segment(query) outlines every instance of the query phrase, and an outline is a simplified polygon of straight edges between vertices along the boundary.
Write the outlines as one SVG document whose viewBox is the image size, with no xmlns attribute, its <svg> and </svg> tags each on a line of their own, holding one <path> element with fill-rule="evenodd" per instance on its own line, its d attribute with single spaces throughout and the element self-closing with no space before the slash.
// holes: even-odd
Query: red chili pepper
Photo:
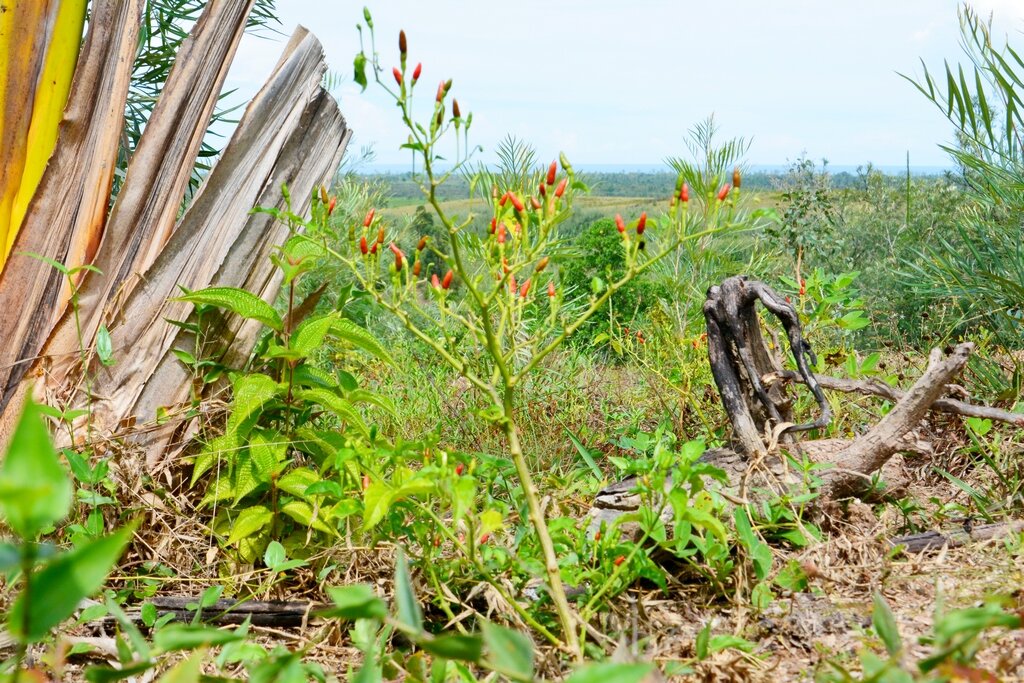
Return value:
<svg viewBox="0 0 1024 683">
<path fill-rule="evenodd" d="M 624 233 L 626 229 L 623 218 L 620 214 L 616 214 L 615 220 L 616 227 L 619 233 Z"/>
<path fill-rule="evenodd" d="M 541 196 L 546 196 L 547 192 L 546 186 L 543 182 L 541 183 L 540 183 L 538 187 L 538 191 Z"/>
<path fill-rule="evenodd" d="M 400 30 L 399 39 L 399 45 L 400 53 L 404 56 L 407 52 L 407 42 L 406 35 L 404 30 Z"/>
<path fill-rule="evenodd" d="M 502 195 L 501 199 L 499 201 L 499 206 L 504 207 L 508 201 L 509 199 L 510 193 L 506 191 L 506 193 Z"/>
<path fill-rule="evenodd" d="M 557 166 L 556 161 L 552 161 L 548 169 L 546 178 L 546 182 L 549 186 L 555 184 L 557 170 Z"/>
<path fill-rule="evenodd" d="M 441 81 L 438 87 L 436 95 L 436 102 L 441 103 L 443 100 L 445 92 L 445 82 Z"/>
<path fill-rule="evenodd" d="M 457 476 L 461 476 L 464 472 L 465 466 L 463 463 L 458 463 L 455 470 Z"/>
<path fill-rule="evenodd" d="M 396 271 L 400 271 L 403 265 L 404 255 L 402 251 L 398 248 L 396 244 L 392 242 L 389 246 L 394 255 L 395 259 L 395 263 Z"/>
<path fill-rule="evenodd" d="M 555 198 L 561 198 L 565 191 L 567 186 L 568 178 L 562 178 L 564 179 L 560 182 L 555 191 Z"/>
<path fill-rule="evenodd" d="M 433 540 L 433 543 L 434 547 L 439 547 L 441 544 L 441 537 L 439 536 L 435 536 Z"/>
<path fill-rule="evenodd" d="M 364 474 L 362 478 L 362 484 L 363 490 L 367 490 L 371 484 L 370 478 L 368 474 Z"/>
<path fill-rule="evenodd" d="M 531 279 L 528 278 L 522 285 L 519 291 L 520 297 L 525 299 L 529 292 L 531 284 Z"/>
<path fill-rule="evenodd" d="M 512 294 L 516 293 L 518 289 L 516 278 L 515 278 L 514 274 L 509 276 L 509 284 L 508 282 L 509 289 Z"/>
<path fill-rule="evenodd" d="M 625 560 L 626 559 L 624 555 L 619 555 L 621 556 L 616 557 L 614 561 L 614 565 L 616 566 L 620 566 Z"/>
<path fill-rule="evenodd" d="M 732 179 L 732 183 L 734 188 L 738 190 L 741 186 L 741 176 L 740 171 L 738 166 L 734 168 Z"/>
<path fill-rule="evenodd" d="M 484 533 L 480 538 L 479 540 L 479 544 L 485 544 L 489 538 L 489 534 L 488 533 Z"/>
<path fill-rule="evenodd" d="M 375 213 L 375 209 L 371 208 L 367 214 L 365 218 L 363 223 L 363 227 L 369 227 L 373 221 Z"/>
<path fill-rule="evenodd" d="M 365 236 L 362 236 L 360 242 L 360 252 L 364 255 L 368 254 L 369 250 L 367 240 Z"/>
<path fill-rule="evenodd" d="M 502 260 L 502 267 L 503 273 L 508 274 L 511 270 L 508 264 L 507 259 L 503 257 Z"/>
<path fill-rule="evenodd" d="M 427 243 L 428 236 L 423 236 L 419 241 L 416 247 L 417 251 L 423 251 Z"/>
<path fill-rule="evenodd" d="M 799 295 L 803 297 L 806 293 L 806 280 L 802 279 L 800 280 L 800 284 Z"/>
<path fill-rule="evenodd" d="M 640 235 L 644 234 L 647 219 L 646 212 L 642 212 L 637 225 L 637 234 Z"/>
<path fill-rule="evenodd" d="M 679 198 L 682 202 L 687 203 L 689 200 L 689 189 L 688 184 L 684 183 L 680 189 Z"/>
<path fill-rule="evenodd" d="M 422 72 L 422 63 L 418 63 L 413 72 L 412 77 L 412 81 L 414 85 L 417 82 Z"/>
<path fill-rule="evenodd" d="M 455 119 L 461 118 L 461 113 L 457 98 L 453 102 L 452 110 L 453 116 Z"/>
<path fill-rule="evenodd" d="M 489 232 L 493 235 L 496 231 L 497 221 L 496 217 L 491 219 Z"/>
<path fill-rule="evenodd" d="M 540 210 L 543 206 L 541 202 L 534 196 L 530 196 L 530 201 L 531 205 L 534 210 Z"/>
<path fill-rule="evenodd" d="M 377 252 L 379 243 L 375 241 L 372 245 L 369 253 L 374 256 Z"/>
<path fill-rule="evenodd" d="M 547 266 L 549 262 L 549 257 L 545 255 L 538 263 L 535 269 L 535 272 L 539 273 L 543 271 Z"/>
<path fill-rule="evenodd" d="M 791 297 L 787 295 L 785 298 L 785 300 L 787 303 L 791 303 Z"/>
<path fill-rule="evenodd" d="M 717 195 L 717 199 L 722 202 L 726 197 L 731 189 L 731 185 L 727 183 L 727 184 L 723 185 Z"/>
<path fill-rule="evenodd" d="M 380 226 L 378 230 L 376 241 L 377 244 L 383 244 L 384 239 L 385 235 L 385 231 L 383 226 Z"/>
<path fill-rule="evenodd" d="M 556 289 L 555 285 L 552 280 L 548 285 L 548 294 L 549 298 L 554 298 L 556 295 Z"/>
<path fill-rule="evenodd" d="M 393 75 L 397 83 L 400 87 L 403 83 L 403 74 L 397 67 L 393 67 Z"/>
<path fill-rule="evenodd" d="M 515 210 L 521 212 L 525 210 L 525 207 L 522 201 L 518 197 L 518 196 L 510 192 L 509 197 Z"/>
<path fill-rule="evenodd" d="M 415 277 L 419 277 L 421 272 L 421 261 L 417 260 L 414 264 L 413 271 L 413 273 Z"/>
<path fill-rule="evenodd" d="M 506 240 L 506 236 L 507 232 L 505 223 L 498 224 L 497 233 L 497 240 L 499 244 L 503 244 Z"/>
<path fill-rule="evenodd" d="M 439 278 L 435 272 L 431 277 L 431 283 L 434 289 L 441 289 L 441 284 Z"/>
<path fill-rule="evenodd" d="M 328 215 L 331 215 L 336 207 L 337 200 L 335 197 L 331 197 L 328 204 Z"/>
<path fill-rule="evenodd" d="M 453 271 L 449 270 L 443 278 L 441 283 L 442 289 L 447 290 L 449 289 L 453 279 L 454 275 Z"/>
<path fill-rule="evenodd" d="M 600 540 L 601 536 L 601 534 L 598 530 L 598 532 L 595 532 L 593 539 L 593 540 L 597 541 Z"/>
</svg>

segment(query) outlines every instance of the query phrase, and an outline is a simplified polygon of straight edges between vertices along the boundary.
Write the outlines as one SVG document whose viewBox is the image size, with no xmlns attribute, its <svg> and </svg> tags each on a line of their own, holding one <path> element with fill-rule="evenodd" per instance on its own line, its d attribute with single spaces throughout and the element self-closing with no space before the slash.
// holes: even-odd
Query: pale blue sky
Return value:
<svg viewBox="0 0 1024 683">
<path fill-rule="evenodd" d="M 531 143 L 545 159 L 564 149 L 577 164 L 652 164 L 683 153 L 686 130 L 713 112 L 724 135 L 751 137 L 750 163 L 783 164 L 804 152 L 816 159 L 826 158 L 834 165 L 901 165 L 908 150 L 914 166 L 941 166 L 949 163 L 937 144 L 951 139 L 950 127 L 937 110 L 896 73 L 921 74 L 919 57 L 933 69 L 941 69 L 943 59 L 960 60 L 956 0 L 733 0 L 726 2 L 571 0 L 517 1 L 383 0 L 369 6 L 374 16 L 380 53 L 387 70 L 398 64 L 397 33 L 403 27 L 409 37 L 410 65 L 423 61 L 422 112 L 426 112 L 439 79 L 452 78 L 462 110 L 475 112 L 471 142 L 484 146 L 484 159 L 509 132 Z M 409 153 L 397 150 L 405 135 L 393 105 L 373 85 L 363 94 L 351 79 L 351 62 L 359 46 L 355 24 L 362 19 L 362 3 L 277 0 L 285 34 L 301 22 L 322 40 L 331 69 L 345 78 L 338 90 L 342 109 L 355 133 L 354 149 L 372 144 L 381 164 L 406 162 Z M 251 95 L 275 63 L 284 42 L 246 36 L 227 84 Z M 1024 0 L 979 0 L 974 7 L 995 17 L 994 34 L 1024 48 Z"/>
</svg>

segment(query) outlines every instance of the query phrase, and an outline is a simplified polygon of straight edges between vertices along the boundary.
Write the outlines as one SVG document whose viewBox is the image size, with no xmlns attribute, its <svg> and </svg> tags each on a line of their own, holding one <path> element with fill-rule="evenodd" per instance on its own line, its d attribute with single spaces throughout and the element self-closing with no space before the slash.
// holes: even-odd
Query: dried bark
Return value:
<svg viewBox="0 0 1024 683">
<path fill-rule="evenodd" d="M 20 411 L 21 399 L 14 401 L 15 410 L 7 411 L 25 375 L 38 356 L 52 328 L 66 308 L 69 292 L 65 276 L 51 265 L 30 255 L 35 253 L 72 268 L 86 263 L 94 252 L 105 222 L 129 83 L 137 45 L 142 13 L 142 0 L 100 0 L 93 3 L 89 28 L 58 135 L 58 142 L 19 231 L 9 260 L 0 274 L 0 407 L 5 423 Z"/>
</svg>

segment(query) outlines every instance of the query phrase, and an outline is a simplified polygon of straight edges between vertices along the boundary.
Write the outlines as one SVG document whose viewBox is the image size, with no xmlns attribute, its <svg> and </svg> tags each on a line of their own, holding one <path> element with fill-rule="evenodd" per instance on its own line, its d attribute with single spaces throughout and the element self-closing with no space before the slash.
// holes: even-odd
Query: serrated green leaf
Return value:
<svg viewBox="0 0 1024 683">
<path fill-rule="evenodd" d="M 250 457 L 248 457 L 249 451 L 246 449 L 240 453 L 240 461 L 234 469 L 233 480 L 233 505 L 237 506 L 241 500 L 251 493 L 259 488 L 261 484 L 261 480 Z"/>
<path fill-rule="evenodd" d="M 232 497 L 234 492 L 234 486 L 229 476 L 226 473 L 214 478 L 214 480 L 207 489 L 203 499 L 199 502 L 199 507 L 205 507 Z"/>
<path fill-rule="evenodd" d="M 234 384 L 233 391 L 232 411 L 228 419 L 225 430 L 227 434 L 241 434 L 248 428 L 253 417 L 264 405 L 275 397 L 280 390 L 280 386 L 269 376 L 257 373 L 242 375 Z"/>
<path fill-rule="evenodd" d="M 371 334 L 348 319 L 335 319 L 330 332 L 335 336 L 348 342 L 354 346 L 361 349 L 394 366 L 394 360 L 379 341 Z"/>
<path fill-rule="evenodd" d="M 354 427 L 364 435 L 369 436 L 369 430 L 359 413 L 349 401 L 326 389 L 313 388 L 304 390 L 294 393 L 297 399 L 321 406 L 333 413 L 342 421 Z"/>
<path fill-rule="evenodd" d="M 280 316 L 271 305 L 252 293 L 240 288 L 215 286 L 191 292 L 178 299 L 195 304 L 211 305 L 229 310 L 245 318 L 255 320 L 276 331 L 283 330 L 283 324 Z"/>
<path fill-rule="evenodd" d="M 353 403 L 368 403 L 376 406 L 386 411 L 389 415 L 397 420 L 401 418 L 393 401 L 389 398 L 376 393 L 361 389 L 357 389 L 347 393 L 346 398 Z"/>
<path fill-rule="evenodd" d="M 301 467 L 293 469 L 279 479 L 278 486 L 280 489 L 297 497 L 305 497 L 307 488 L 311 485 L 320 481 L 322 477 L 310 468 Z"/>
<path fill-rule="evenodd" d="M 271 522 L 273 515 L 272 511 L 264 506 L 258 505 L 244 509 L 235 520 L 228 540 L 228 544 L 233 544 L 242 539 L 250 537 L 260 531 Z"/>
<path fill-rule="evenodd" d="M 304 501 L 291 501 L 281 507 L 281 512 L 307 528 L 311 527 L 325 533 L 332 533 L 333 529 L 326 524 L 317 516 L 315 516 L 313 508 L 309 504 Z"/>
<path fill-rule="evenodd" d="M 272 430 L 256 430 L 250 436 L 249 449 L 249 457 L 253 465 L 253 469 L 258 479 L 263 483 L 268 482 L 271 475 L 277 473 L 284 462 L 289 444 L 279 432 Z"/>
<path fill-rule="evenodd" d="M 313 351 L 321 346 L 334 325 L 338 320 L 337 314 L 332 313 L 308 318 L 292 334 L 289 346 L 294 351 L 306 359 Z"/>
</svg>

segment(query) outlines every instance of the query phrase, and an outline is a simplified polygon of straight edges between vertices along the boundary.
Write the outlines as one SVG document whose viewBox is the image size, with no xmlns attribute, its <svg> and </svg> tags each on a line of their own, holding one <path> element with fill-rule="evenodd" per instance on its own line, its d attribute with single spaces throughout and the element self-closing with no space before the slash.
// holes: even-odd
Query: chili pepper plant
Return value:
<svg viewBox="0 0 1024 683">
<path fill-rule="evenodd" d="M 367 87 L 367 66 L 373 81 L 393 98 L 409 136 L 403 147 L 413 152 L 425 203 L 431 207 L 448 238 L 441 242 L 421 238 L 412 253 L 405 253 L 396 242 L 397 232 L 379 212 L 371 210 L 364 218 L 337 231 L 329 226 L 327 211 L 314 211 L 313 223 L 306 225 L 307 239 L 316 240 L 374 301 L 462 376 L 485 398 L 484 417 L 502 432 L 523 491 L 530 523 L 543 556 L 548 587 L 561 627 L 561 646 L 575 657 L 582 658 L 578 619 L 569 604 L 541 501 L 519 434 L 524 380 L 622 288 L 688 240 L 743 226 L 747 220 L 736 204 L 739 192 L 725 184 L 734 179 L 713 171 L 688 183 L 681 174 L 662 214 L 644 212 L 630 221 L 619 216 L 615 235 L 626 260 L 622 276 L 578 295 L 565 291 L 558 279 L 559 227 L 572 213 L 574 198 L 587 187 L 564 154 L 549 165 L 517 176 L 495 174 L 479 164 L 474 168 L 468 133 L 473 121 L 454 97 L 452 79 L 441 78 L 435 90 L 422 80 L 427 69 L 410 61 L 405 31 L 399 37 L 398 66 L 385 65 L 376 50 L 371 16 L 364 10 L 371 49 L 362 49 L 355 59 L 355 80 Z M 438 189 L 447 179 L 462 172 L 470 176 L 470 194 L 482 196 L 487 208 L 486 229 L 474 228 L 476 216 L 451 214 L 439 198 Z M 443 264 L 436 272 L 424 263 Z"/>
</svg>

